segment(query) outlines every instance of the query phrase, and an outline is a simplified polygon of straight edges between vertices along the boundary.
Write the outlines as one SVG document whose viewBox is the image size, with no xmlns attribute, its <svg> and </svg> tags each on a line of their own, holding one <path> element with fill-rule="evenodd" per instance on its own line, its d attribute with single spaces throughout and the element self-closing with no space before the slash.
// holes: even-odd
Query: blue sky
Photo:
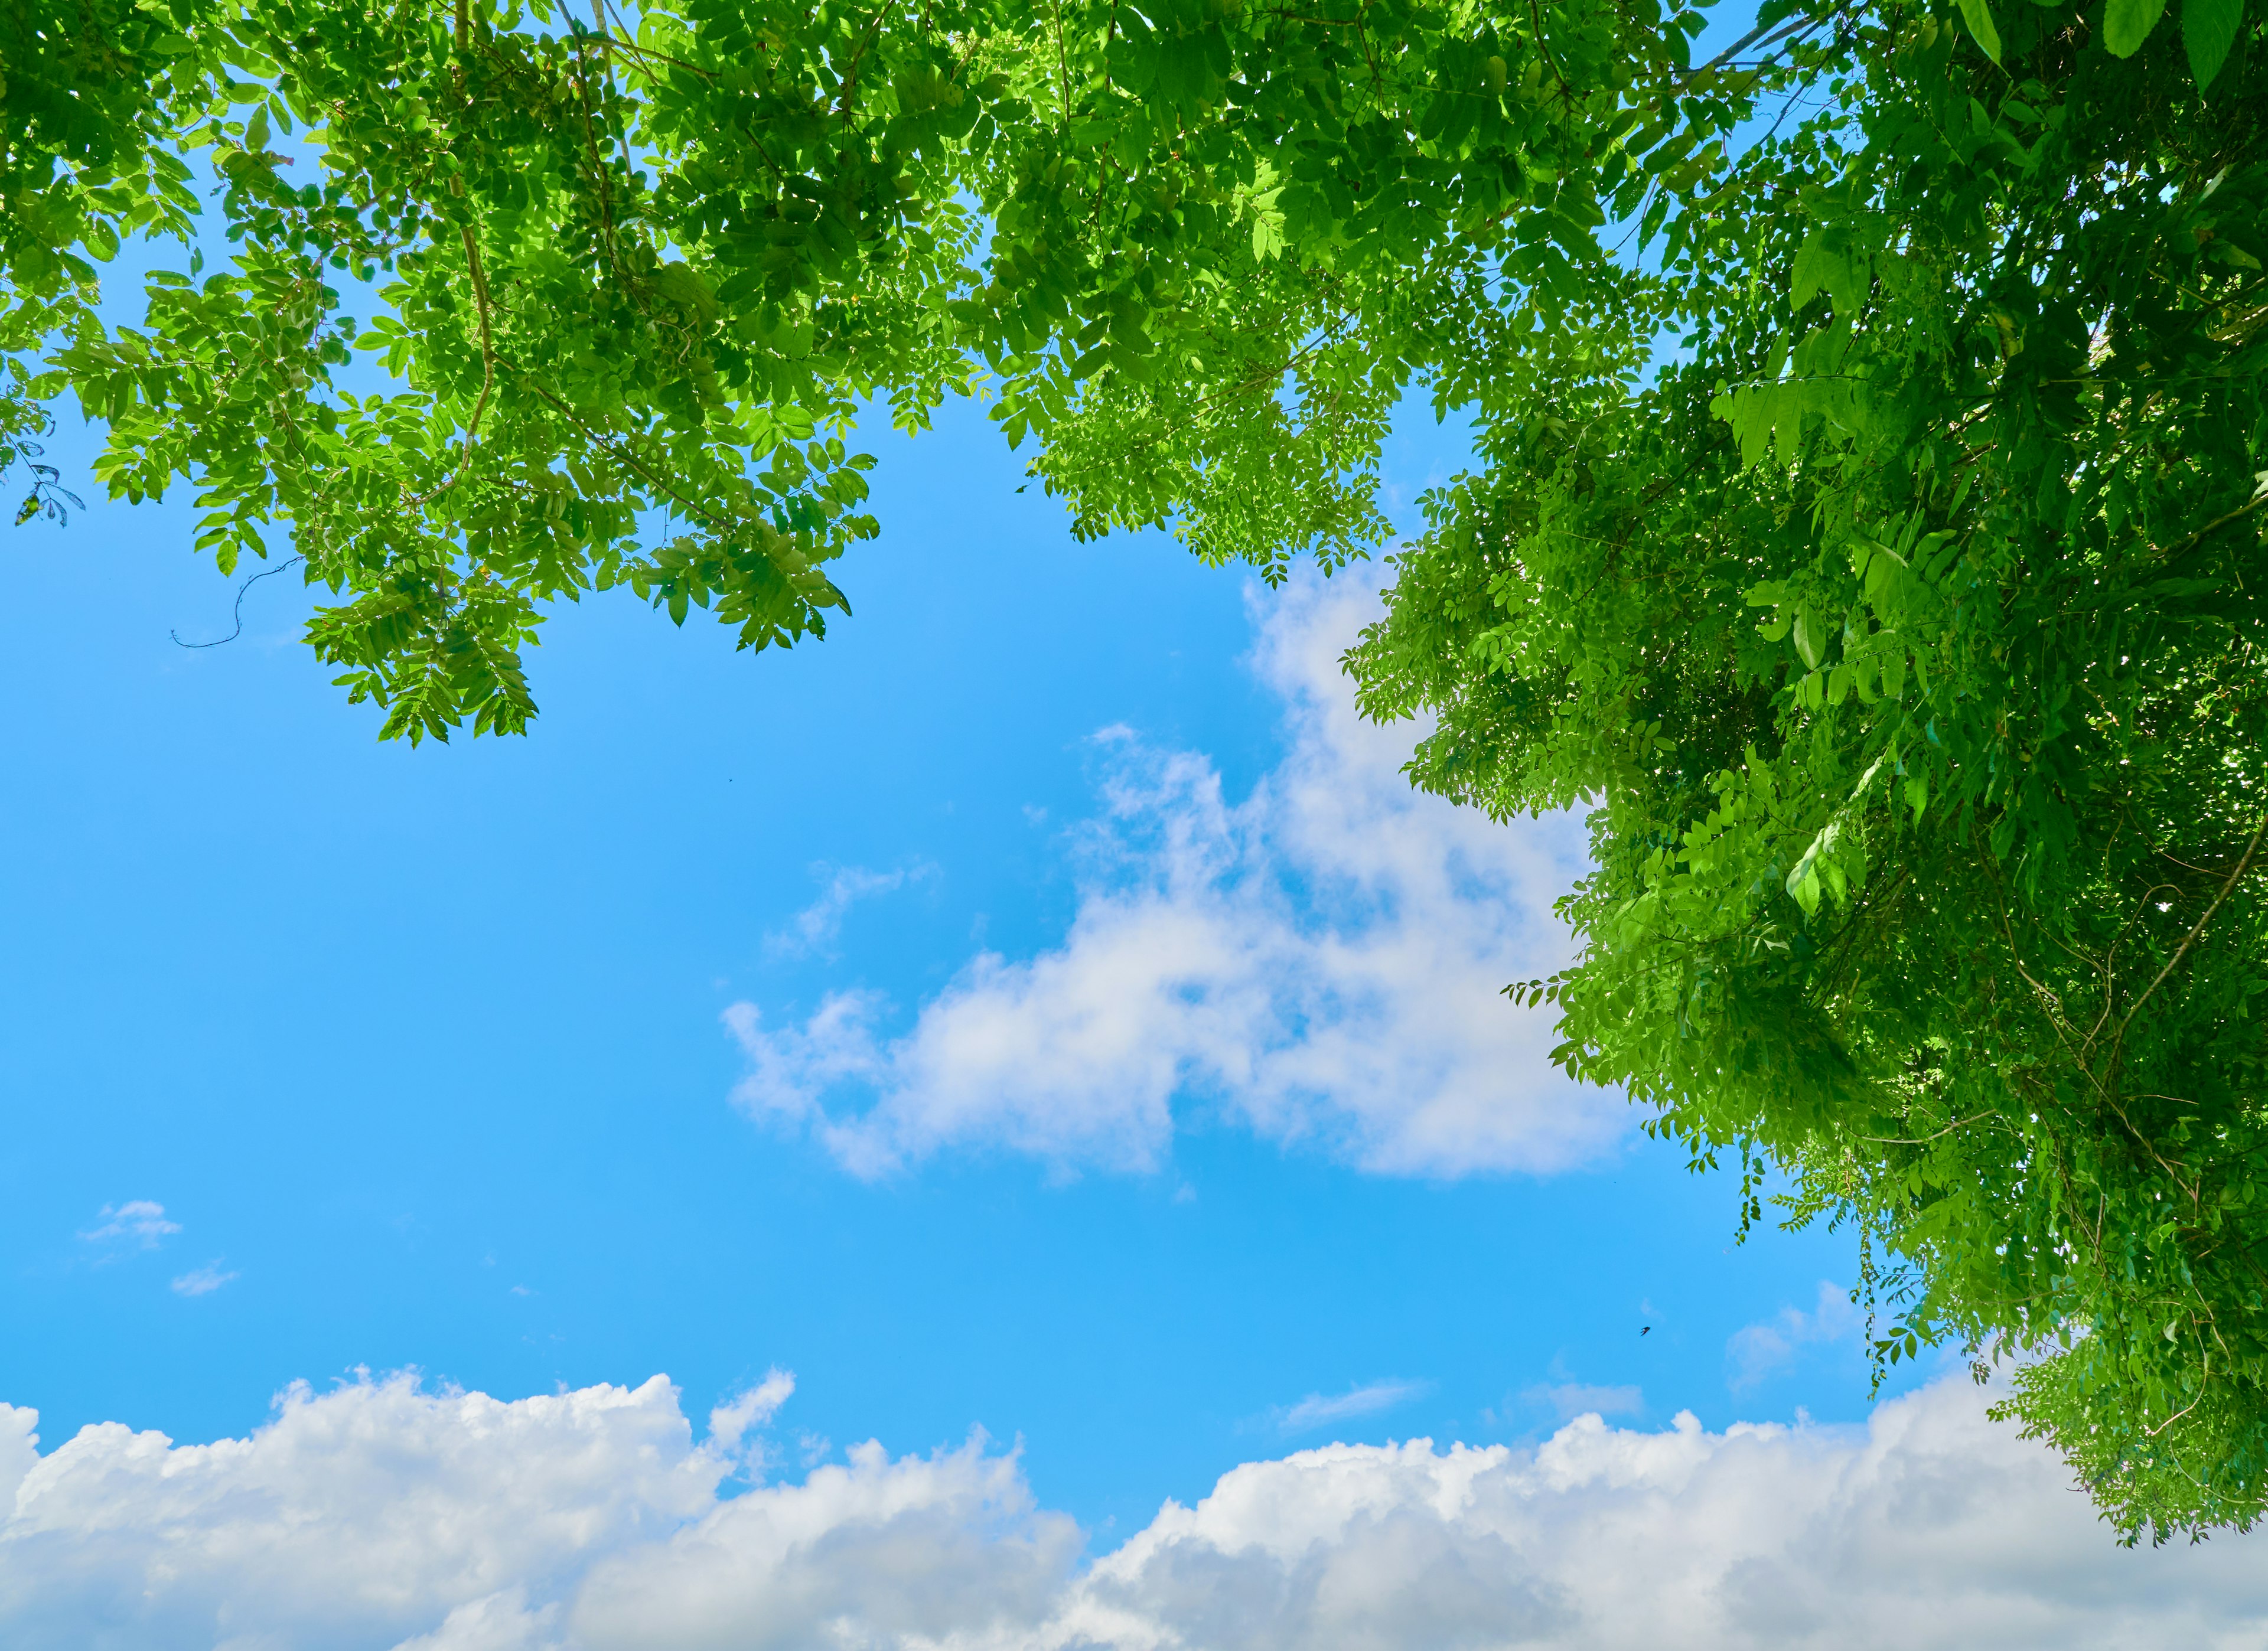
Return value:
<svg viewBox="0 0 2268 1651">
<path fill-rule="evenodd" d="M 734 1002 L 793 1024 L 836 991 L 875 992 L 897 1031 L 983 950 L 1019 962 L 1063 949 L 1113 767 L 1127 745 L 1202 757 L 1233 803 L 1284 759 L 1284 712 L 1248 656 L 1286 598 L 1197 564 L 1160 536 L 1079 547 L 983 424 L 967 417 L 931 438 L 888 444 L 879 480 L 884 539 L 843 567 L 857 617 L 793 654 L 735 655 L 725 633 L 601 598 L 558 616 L 531 663 L 544 713 L 530 740 L 382 748 L 294 638 L 307 598 L 290 576 L 254 587 L 239 642 L 190 655 L 168 640 L 226 634 L 231 588 L 188 556 L 180 513 L 108 506 L 10 544 L 10 798 L 0 816 L 9 926 L 4 1041 L 23 1108 L 6 1153 L 10 1338 L 0 1390 L 63 1426 L 114 1416 L 193 1439 L 245 1428 L 285 1381 L 400 1366 L 513 1393 L 667 1371 L 702 1403 L 779 1363 L 801 1373 L 805 1427 L 922 1449 L 977 1425 L 1026 1442 L 1036 1484 L 1081 1516 L 1147 1509 L 1251 1453 L 1277 1408 L 1381 1380 L 1423 1385 L 1353 1426 L 1365 1437 L 1440 1429 L 1515 1435 L 1557 1419 L 1506 1397 L 1563 1381 L 1643 1389 L 1648 1414 L 1861 1414 L 1865 1376 L 1845 1345 L 1809 1349 L 1734 1402 L 1726 1341 L 1850 1274 L 1847 1243 L 1771 1235 L 1729 1254 L 1734 1188 L 1628 1133 L 1619 1101 L 1552 1094 L 1599 1115 L 1562 1174 L 1488 1173 L 1489 1150 L 1456 1138 L 1412 1173 L 1366 1173 L 1328 1143 L 1275 1141 L 1191 1093 L 1155 1163 L 1015 1150 L 983 1126 L 876 1179 L 851 1173 L 808 1134 L 765 1126 L 728 1104 L 748 1061 L 718 1017 Z M 180 1229 L 151 1244 L 86 1240 L 101 1207 L 155 1201 Z M 1405 489 L 1452 457 L 1423 422 L 1395 459 Z M 207 1264 L 237 1277 L 188 1299 L 169 1280 Z M 1550 880 L 1509 921 L 1550 931 Z M 829 889 L 867 887 L 822 933 Z M 1538 1052 L 1506 1095 L 1548 1082 Z M 1563 854 L 1572 828 L 1526 826 Z"/>
<path fill-rule="evenodd" d="M 105 505 L 6 539 L 0 1038 L 11 1103 L 0 1150 L 0 1400 L 33 1411 L 49 1483 L 148 1429 L 182 1447 L 252 1437 L 273 1455 L 323 1416 L 409 1430 L 472 1425 L 455 1390 L 494 1397 L 541 1458 L 564 1395 L 711 1476 L 663 1524 L 893 1488 L 1047 1574 L 1029 1619 L 1092 1624 L 1140 1595 L 1165 1501 L 1213 1509 L 1336 1442 L 1363 1474 L 1456 1475 L 1478 1457 L 1395 1457 L 1389 1441 L 1512 1447 L 1513 1465 L 1573 1450 L 1765 1462 L 1813 1483 L 1926 1438 L 1939 1465 L 1975 1461 L 1984 1397 L 1956 1380 L 1875 1412 L 1848 1303 L 1853 1244 L 1823 1231 L 1732 1242 L 1735 1185 L 1644 1140 L 1618 1097 L 1571 1090 L 1548 1066 L 1549 1024 L 1492 994 L 1565 954 L 1548 905 L 1579 864 L 1570 822 L 1495 826 L 1409 796 L 1393 773 L 1412 732 L 1359 725 L 1331 667 L 1379 570 L 1271 593 L 1152 536 L 1080 546 L 981 419 L 963 408 L 920 441 L 877 440 L 880 539 L 840 567 L 857 617 L 792 654 L 735 655 L 726 632 L 603 598 L 556 615 L 530 665 L 543 714 L 530 739 L 383 747 L 294 638 L 309 598 L 290 576 L 253 589 L 239 642 L 195 654 L 173 644 L 225 634 L 232 588 L 191 556 L 183 510 Z M 605 1590 L 535 1564 L 507 1589 L 437 1584 L 400 1623 L 279 1628 L 289 1645 L 457 1646 L 607 1644 Z M 2135 1559 L 2103 1633 L 2163 1596 L 2257 1626 L 2268 1605 L 2232 1539 L 2206 1559 Z M 2087 1576 L 2109 1548 L 2037 1452 L 1992 1434 L 2058 1565 Z M 1418 418 L 1393 443 L 1387 477 L 1397 509 L 1458 461 L 1455 437 Z M 83 1643 L 86 1608 L 55 1594 L 22 1643 Z M 169 1627 L 119 1644 L 212 1643 L 202 1604 Z M 628 1497 L 632 1471 L 592 1468 L 573 1495 Z M 1488 1594 L 1472 1610 L 1501 1627 L 1527 1608 Z"/>
</svg>

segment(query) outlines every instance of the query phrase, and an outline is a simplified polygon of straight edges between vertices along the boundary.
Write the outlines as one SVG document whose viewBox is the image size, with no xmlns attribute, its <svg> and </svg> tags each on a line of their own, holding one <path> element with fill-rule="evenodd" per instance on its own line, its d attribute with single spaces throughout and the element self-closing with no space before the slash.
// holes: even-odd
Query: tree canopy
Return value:
<svg viewBox="0 0 2268 1651">
<path fill-rule="evenodd" d="M 2066 1452 L 2126 1535 L 2250 1524 L 2268 1493 L 2268 1110 L 2254 996 L 2268 980 L 2262 621 L 2264 79 L 2243 0 L 1768 3 L 1730 51 L 1697 64 L 1703 12 L 1677 0 L 691 0 L 640 9 L 295 0 L 27 0 L 0 18 L 0 442 L 24 464 L 66 393 L 108 429 L 97 480 L 128 500 L 191 485 L 219 567 L 289 546 L 328 593 L 308 639 L 394 735 L 524 731 L 534 709 L 522 661 L 549 603 L 622 585 L 679 619 L 708 608 L 755 648 L 818 634 L 845 599 L 833 569 L 873 522 L 854 426 L 868 407 L 917 429 L 948 396 L 978 394 L 1085 533 L 1166 523 L 1208 559 L 1339 563 L 1387 542 L 1373 484 L 1386 422 L 1413 390 L 1473 419 L 1477 467 L 1426 499 L 1427 532 L 1395 552 L 1388 612 L 1349 657 L 1368 710 L 1432 715 L 1415 780 L 1497 813 L 1589 805 L 1596 868 L 1565 906 L 1584 946 L 1575 968 L 1513 991 L 1561 1006 L 1570 1069 L 1624 1089 L 1696 1153 L 1787 1171 L 1786 1217 L 1856 1222 L 1886 1362 L 1945 1338 L 2017 1361 L 2010 1411 Z M 136 235 L 183 244 L 129 324 L 96 277 Z M 63 510 L 68 479 L 33 467 L 22 516 Z"/>
</svg>

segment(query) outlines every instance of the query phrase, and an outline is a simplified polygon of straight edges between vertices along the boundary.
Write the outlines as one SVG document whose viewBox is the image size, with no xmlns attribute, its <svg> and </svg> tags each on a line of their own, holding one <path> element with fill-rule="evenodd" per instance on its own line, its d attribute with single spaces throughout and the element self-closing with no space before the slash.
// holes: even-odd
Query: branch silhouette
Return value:
<svg viewBox="0 0 2268 1651">
<path fill-rule="evenodd" d="M 241 605 L 246 593 L 253 583 L 284 571 L 305 560 L 304 555 L 295 555 L 284 562 L 254 575 L 246 580 L 238 590 L 232 613 L 235 627 L 229 635 L 211 642 L 198 643 L 183 642 L 176 631 L 169 630 L 169 635 L 176 645 L 186 649 L 199 649 L 225 644 L 236 639 L 242 632 Z"/>
</svg>

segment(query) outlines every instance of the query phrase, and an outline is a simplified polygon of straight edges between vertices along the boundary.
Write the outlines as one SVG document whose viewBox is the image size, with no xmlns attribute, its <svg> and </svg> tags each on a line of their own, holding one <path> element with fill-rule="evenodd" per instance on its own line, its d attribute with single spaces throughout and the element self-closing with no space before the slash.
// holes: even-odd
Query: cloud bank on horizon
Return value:
<svg viewBox="0 0 2268 1651">
<path fill-rule="evenodd" d="M 1269 599 L 1253 664 L 1282 705 L 1285 757 L 1243 802 L 1230 802 L 1208 758 L 1156 749 L 1123 728 L 1096 737 L 1106 762 L 1101 814 L 1079 833 L 1080 900 L 1062 944 L 1024 959 L 980 952 L 897 1033 L 886 1030 L 894 1006 L 866 990 L 834 992 L 802 1023 L 769 1026 L 755 1003 L 734 1003 L 725 1018 L 750 1062 L 734 1101 L 755 1118 L 809 1133 L 853 1173 L 873 1178 L 950 1148 L 1027 1153 L 1061 1169 L 1154 1170 L 1167 1156 L 1180 1113 L 1197 1108 L 1276 1141 L 1308 1144 L 1375 1172 L 1436 1176 L 1562 1169 L 1598 1157 L 1625 1129 L 1620 1098 L 1577 1086 L 1551 1067 L 1552 1015 L 1513 1008 L 1499 993 L 1506 982 L 1552 972 L 1572 952 L 1551 904 L 1584 868 L 1582 827 L 1569 816 L 1506 826 L 1412 790 L 1403 773 L 1413 730 L 1363 722 L 1336 662 L 1378 602 L 1352 583 L 1307 580 Z"/>
<path fill-rule="evenodd" d="M 1658 1433 L 1616 1428 L 1585 1414 L 1536 1446 L 1334 1445 L 1234 1468 L 1195 1507 L 1167 1502 L 1148 1527 L 1089 1564 L 1074 1522 L 1036 1503 L 1015 1459 L 976 1437 L 960 1448 L 895 1458 L 872 1442 L 799 1480 L 731 1489 L 763 1458 L 740 1437 L 784 1402 L 793 1381 L 777 1371 L 697 1442 L 666 1377 L 504 1402 L 476 1393 L 425 1391 L 407 1376 L 281 1397 L 274 1420 L 247 1438 L 195 1447 L 104 1423 L 40 1456 L 34 1412 L 0 1405 L 0 1640 L 18 1651 L 96 1646 L 336 1651 L 762 1651 L 821 1647 L 873 1651 L 1486 1651 L 1490 1648 L 1910 1651 L 1975 1645 L 2257 1647 L 2268 1633 L 2268 1581 L 2243 1538 L 2154 1551 L 2118 1549 L 2053 1456 L 1984 1419 L 1984 1397 L 1956 1377 L 1881 1406 L 1867 1427 L 1737 1426 L 1712 1435 L 1687 1414 Z"/>
</svg>

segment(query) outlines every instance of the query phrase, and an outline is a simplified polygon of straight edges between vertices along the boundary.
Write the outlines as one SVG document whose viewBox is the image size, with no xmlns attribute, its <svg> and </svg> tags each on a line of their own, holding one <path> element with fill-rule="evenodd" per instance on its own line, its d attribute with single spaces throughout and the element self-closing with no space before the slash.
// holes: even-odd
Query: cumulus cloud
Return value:
<svg viewBox="0 0 2268 1651">
<path fill-rule="evenodd" d="M 241 1275 L 236 1271 L 222 1271 L 219 1261 L 216 1260 L 174 1278 L 171 1282 L 172 1291 L 186 1297 L 195 1297 L 212 1293 Z"/>
<path fill-rule="evenodd" d="M 725 1494 L 731 1464 L 711 1442 L 697 1443 L 666 1379 L 631 1388 L 602 1386 L 507 1403 L 395 1379 L 285 1394 L 272 1421 L 247 1438 L 194 1447 L 104 1423 L 40 1456 L 33 1412 L 0 1406 L 0 1640 L 17 1651 L 94 1646 L 343 1651 L 750 1651 L 793 1647 L 873 1651 L 1405 1651 L 1533 1646 L 1552 1651 L 1924 1651 L 1987 1644 L 2080 1650 L 2137 1646 L 2257 1647 L 2268 1631 L 2268 1544 L 2257 1537 L 2132 1552 L 2118 1549 L 2051 1455 L 1984 1420 L 1985 1396 L 1955 1380 L 1883 1405 L 1860 1427 L 1737 1426 L 1712 1434 L 1687 1414 L 1660 1432 L 1619 1429 L 1587 1414 L 1533 1448 L 1336 1445 L 1234 1468 L 1193 1507 L 1167 1502 L 1150 1526 L 1088 1565 L 1072 1522 L 1036 1505 L 1015 1461 L 976 1437 L 959 1449 L 895 1458 L 871 1442 L 801 1479 Z"/>
<path fill-rule="evenodd" d="M 668 1383 L 658 1378 L 636 1390 L 603 1386 L 505 1404 L 480 1394 L 423 1392 L 404 1376 L 318 1396 L 302 1385 L 285 1393 L 272 1422 L 246 1439 L 186 1446 L 113 1422 L 88 1427 L 45 1457 L 33 1455 L 33 1412 L 0 1409 L 0 1641 L 24 1651 L 87 1645 L 387 1647 L 419 1634 L 470 1636 L 492 1629 L 504 1606 L 480 1604 L 516 1588 L 548 1603 L 604 1553 L 626 1543 L 659 1539 L 710 1509 L 722 1464 L 694 1449 Z"/>
<path fill-rule="evenodd" d="M 1862 1320 L 1846 1288 L 1822 1280 L 1817 1287 L 1815 1304 L 1810 1312 L 1786 1305 L 1773 1319 L 1746 1325 L 1728 1338 L 1726 1353 L 1728 1384 L 1734 1392 L 1748 1392 L 1793 1363 L 1804 1346 L 1845 1340 L 1857 1335 Z"/>
<path fill-rule="evenodd" d="M 622 1550 L 593 1569 L 570 1606 L 566 1642 L 582 1651 L 769 1651 L 769 1647 L 927 1646 L 952 1639 L 1013 1646 L 1042 1622 L 1079 1555 L 1080 1535 L 1070 1518 L 1036 1508 L 1013 1457 L 987 1454 L 981 1436 L 955 1451 L 893 1459 L 875 1442 L 851 1448 L 846 1464 L 816 1467 L 800 1485 L 760 1488 L 725 1501 L 665 1542 Z"/>
<path fill-rule="evenodd" d="M 1863 1428 L 1739 1426 L 1712 1435 L 1688 1413 L 1658 1434 L 1615 1429 L 1594 1415 L 1573 1420 L 1534 1451 L 1453 1446 L 1333 1447 L 1234 1470 L 1196 1508 L 1173 1507 L 1081 1581 L 1055 1625 L 1067 1646 L 1079 1634 L 1112 1647 L 1229 1647 L 1332 1651 L 1413 1647 L 1804 1648 L 2250 1644 L 2268 1625 L 2260 1543 L 2242 1537 L 2202 1551 L 2118 1552 L 2051 1457 L 1984 1420 L 1983 1397 L 1965 1383 L 1947 1383 L 1882 1407 Z"/>
<path fill-rule="evenodd" d="M 1562 965 L 1571 943 L 1550 906 L 1582 869 L 1581 828 L 1569 817 L 1504 826 L 1412 791 L 1402 774 L 1415 731 L 1361 721 L 1336 661 L 1376 602 L 1346 583 L 1307 582 L 1269 600 L 1254 664 L 1281 703 L 1285 756 L 1242 801 L 1232 801 L 1204 755 L 1156 748 L 1123 728 L 1096 737 L 1105 772 L 1100 815 L 1076 836 L 1080 899 L 1063 943 L 1023 958 L 982 951 L 900 1029 L 895 1005 L 870 991 L 836 992 L 804 1020 L 771 1024 L 753 1002 L 733 1004 L 725 1019 L 750 1062 L 735 1102 L 757 1119 L 809 1132 L 853 1172 L 875 1177 L 948 1147 L 1007 1148 L 1066 1168 L 1152 1169 L 1167 1155 L 1179 1115 L 1197 1108 L 1278 1141 L 1306 1143 L 1378 1172 L 1433 1175 L 1559 1169 L 1595 1156 L 1623 1131 L 1621 1102 L 1572 1084 L 1550 1066 L 1551 1013 L 1512 1007 L 1499 988 Z"/>
<path fill-rule="evenodd" d="M 182 1231 L 180 1224 L 167 1218 L 163 1204 L 145 1200 L 132 1200 L 115 1206 L 105 1205 L 98 1213 L 99 1225 L 78 1235 L 85 1243 L 114 1248 L 155 1249 L 167 1237 Z"/>
<path fill-rule="evenodd" d="M 1285 1433 L 1298 1433 L 1384 1412 L 1430 1391 L 1431 1383 L 1389 1378 L 1355 1387 L 1344 1394 L 1332 1395 L 1312 1394 L 1283 1410 L 1278 1417 L 1278 1425 Z"/>
</svg>

